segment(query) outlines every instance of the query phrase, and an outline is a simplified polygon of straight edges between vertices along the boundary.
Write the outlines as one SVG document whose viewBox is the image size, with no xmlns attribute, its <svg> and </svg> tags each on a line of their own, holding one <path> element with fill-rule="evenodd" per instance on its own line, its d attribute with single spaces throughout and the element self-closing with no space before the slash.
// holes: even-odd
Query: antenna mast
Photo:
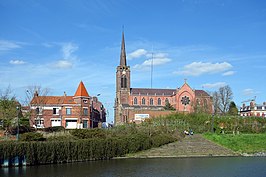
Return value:
<svg viewBox="0 0 266 177">
<path fill-rule="evenodd" d="M 152 47 L 152 52 L 151 65 L 151 89 L 153 87 L 152 83 L 153 85 L 153 45 Z"/>
</svg>

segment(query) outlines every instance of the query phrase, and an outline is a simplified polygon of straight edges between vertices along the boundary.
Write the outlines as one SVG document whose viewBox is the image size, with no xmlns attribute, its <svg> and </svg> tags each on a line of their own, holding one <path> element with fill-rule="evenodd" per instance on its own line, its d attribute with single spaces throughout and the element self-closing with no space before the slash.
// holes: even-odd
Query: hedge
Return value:
<svg viewBox="0 0 266 177">
<path fill-rule="evenodd" d="M 27 165 L 33 165 L 55 163 L 62 163 L 71 162 L 92 160 L 111 159 L 111 158 L 125 155 L 127 153 L 132 153 L 143 150 L 162 145 L 177 140 L 173 136 L 167 135 L 160 135 L 150 136 L 143 134 L 138 133 L 127 137 L 121 137 L 101 138 L 103 139 L 95 138 L 85 139 L 70 141 L 56 141 L 36 142 L 38 141 L 30 142 L 15 142 L 9 141 L 0 143 L 0 160 L 3 161 L 3 159 L 11 159 L 17 157 L 25 157 Z"/>
</svg>

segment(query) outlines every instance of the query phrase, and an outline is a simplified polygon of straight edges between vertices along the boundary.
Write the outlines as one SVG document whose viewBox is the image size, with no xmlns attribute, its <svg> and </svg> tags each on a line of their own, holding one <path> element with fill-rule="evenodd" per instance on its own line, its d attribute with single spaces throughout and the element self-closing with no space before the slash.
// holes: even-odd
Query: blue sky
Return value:
<svg viewBox="0 0 266 177">
<path fill-rule="evenodd" d="M 152 55 L 154 64 L 153 73 L 153 88 L 174 88 L 182 86 L 185 78 L 192 88 L 213 91 L 224 85 L 230 85 L 234 94 L 233 99 L 239 107 L 242 101 L 256 97 L 257 104 L 266 101 L 265 91 L 266 49 L 266 3 L 262 0 L 162 0 L 155 1 L 141 0 L 77 0 L 73 1 L 65 0 L 7 0 L 0 0 L 0 90 L 5 90 L 9 85 L 16 96 L 22 103 L 25 99 L 25 91 L 29 86 L 36 85 L 50 89 L 50 95 L 63 95 L 64 90 L 68 95 L 74 95 L 80 81 L 83 81 L 90 95 L 101 94 L 99 98 L 105 105 L 109 113 L 108 122 L 113 120 L 113 107 L 115 96 L 115 75 L 116 67 L 119 63 L 122 27 L 124 26 L 128 64 L 131 68 L 131 87 L 151 87 L 151 71 L 150 67 Z"/>
</svg>

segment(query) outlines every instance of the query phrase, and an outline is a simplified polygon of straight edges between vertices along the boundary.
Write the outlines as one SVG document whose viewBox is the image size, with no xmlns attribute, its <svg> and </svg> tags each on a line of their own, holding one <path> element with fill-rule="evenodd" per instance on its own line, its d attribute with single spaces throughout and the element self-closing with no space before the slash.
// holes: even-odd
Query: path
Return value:
<svg viewBox="0 0 266 177">
<path fill-rule="evenodd" d="M 196 134 L 192 136 L 187 136 L 181 141 L 176 142 L 165 145 L 157 148 L 153 148 L 148 150 L 139 152 L 134 154 L 129 154 L 125 157 L 134 158 L 144 158 L 165 157 L 192 157 L 213 156 L 236 156 L 237 154 L 230 150 L 205 139 L 202 135 Z"/>
</svg>

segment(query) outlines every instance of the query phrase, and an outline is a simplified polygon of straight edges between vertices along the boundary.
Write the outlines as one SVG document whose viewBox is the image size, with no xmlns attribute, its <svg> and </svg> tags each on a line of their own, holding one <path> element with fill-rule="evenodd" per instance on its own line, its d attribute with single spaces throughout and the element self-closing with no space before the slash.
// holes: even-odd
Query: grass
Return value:
<svg viewBox="0 0 266 177">
<path fill-rule="evenodd" d="M 261 152 L 266 152 L 266 134 L 242 134 L 238 135 L 226 134 L 216 135 L 218 134 L 211 134 L 207 133 L 209 134 L 204 134 L 204 137 L 214 142 L 230 149 L 236 152 L 241 153 L 247 153 L 249 154 Z"/>
</svg>

